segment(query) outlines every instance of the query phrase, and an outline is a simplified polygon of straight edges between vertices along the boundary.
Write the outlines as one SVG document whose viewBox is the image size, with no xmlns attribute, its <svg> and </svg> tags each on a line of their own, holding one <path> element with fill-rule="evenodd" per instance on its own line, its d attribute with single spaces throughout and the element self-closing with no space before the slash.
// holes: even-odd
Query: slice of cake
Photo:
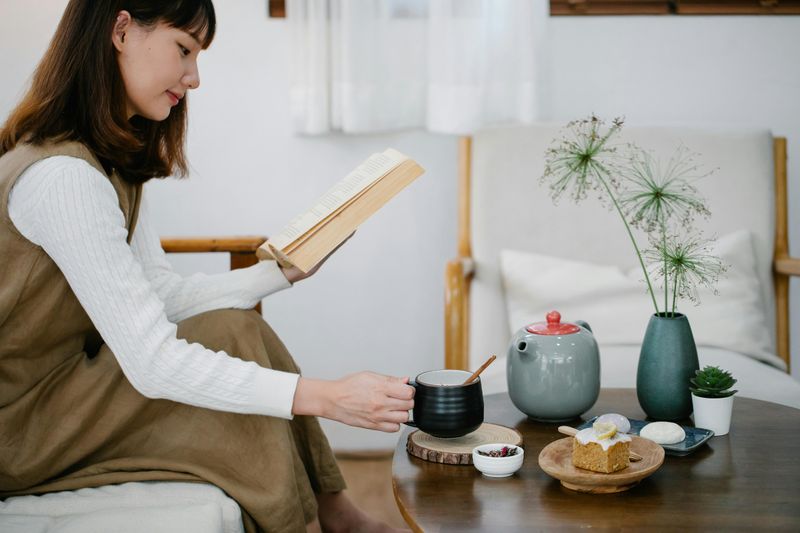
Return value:
<svg viewBox="0 0 800 533">
<path fill-rule="evenodd" d="M 587 428 L 577 433 L 573 440 L 573 451 L 572 460 L 575 467 L 602 473 L 610 473 L 627 468 L 629 464 L 630 446 L 631 438 L 623 433 L 618 433 L 615 425 L 611 423 L 595 423 L 592 428 Z"/>
</svg>

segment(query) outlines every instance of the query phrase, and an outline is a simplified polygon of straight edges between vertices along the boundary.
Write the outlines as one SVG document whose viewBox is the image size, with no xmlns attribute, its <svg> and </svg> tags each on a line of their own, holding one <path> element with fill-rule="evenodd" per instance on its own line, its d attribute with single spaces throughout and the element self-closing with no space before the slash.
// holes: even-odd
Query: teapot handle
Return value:
<svg viewBox="0 0 800 533">
<path fill-rule="evenodd" d="M 592 332 L 592 330 L 590 326 L 586 321 L 580 320 L 576 320 L 575 323 L 576 324 L 586 329 L 590 332 Z"/>
</svg>

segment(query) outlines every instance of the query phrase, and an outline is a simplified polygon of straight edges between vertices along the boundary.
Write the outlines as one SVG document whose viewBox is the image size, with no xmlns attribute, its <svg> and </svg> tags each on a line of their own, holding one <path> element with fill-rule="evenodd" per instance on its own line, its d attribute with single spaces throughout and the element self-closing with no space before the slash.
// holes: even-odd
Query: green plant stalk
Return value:
<svg viewBox="0 0 800 533">
<path fill-rule="evenodd" d="M 673 298 L 672 313 L 674 317 L 676 307 L 677 293 L 677 284 L 678 280 L 677 273 L 674 280 L 673 293 Z M 666 284 L 666 278 L 665 280 L 665 286 Z"/>
<path fill-rule="evenodd" d="M 668 307 L 668 261 L 665 253 L 664 256 L 664 287 L 665 309 L 665 314 Z M 664 250 L 666 250 L 666 229 L 662 223 L 661 227 L 662 235 L 662 245 Z M 673 306 L 672 316 L 674 317 L 674 313 L 675 311 Z"/>
<path fill-rule="evenodd" d="M 615 196 L 606 182 L 599 173 L 595 170 L 595 175 L 606 190 L 623 222 L 624 225 L 634 247 L 638 259 L 642 268 L 651 298 L 657 315 L 659 314 L 659 310 L 648 273 L 640 252 L 639 248 L 633 235 L 629 225 L 619 205 Z"/>
</svg>

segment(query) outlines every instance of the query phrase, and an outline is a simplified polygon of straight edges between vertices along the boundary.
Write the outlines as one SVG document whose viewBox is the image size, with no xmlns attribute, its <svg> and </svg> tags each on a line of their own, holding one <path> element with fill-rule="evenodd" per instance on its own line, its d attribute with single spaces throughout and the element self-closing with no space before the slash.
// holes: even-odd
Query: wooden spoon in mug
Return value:
<svg viewBox="0 0 800 533">
<path fill-rule="evenodd" d="M 489 359 L 466 380 L 463 384 L 464 385 L 468 384 L 474 381 L 479 375 L 481 373 L 496 359 L 496 355 L 492 355 Z"/>
<path fill-rule="evenodd" d="M 569 426 L 558 426 L 558 432 L 570 436 L 575 436 L 578 432 L 578 430 Z M 643 458 L 642 456 L 630 450 L 629 455 L 630 461 L 635 462 L 641 461 Z"/>
</svg>

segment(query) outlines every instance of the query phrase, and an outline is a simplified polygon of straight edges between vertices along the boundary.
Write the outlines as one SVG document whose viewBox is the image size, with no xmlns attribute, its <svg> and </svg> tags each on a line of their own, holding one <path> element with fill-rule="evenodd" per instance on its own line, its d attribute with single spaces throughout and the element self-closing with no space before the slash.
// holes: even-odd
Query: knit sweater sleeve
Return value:
<svg viewBox="0 0 800 533">
<path fill-rule="evenodd" d="M 159 297 L 164 303 L 166 315 L 170 321 L 177 322 L 200 313 L 216 309 L 233 308 L 248 309 L 253 307 L 265 296 L 291 286 L 275 261 L 262 261 L 250 267 L 213 275 L 197 273 L 187 277 L 183 277 L 174 272 L 160 244 L 160 240 L 152 225 L 146 195 L 141 204 L 137 223 L 131 243 L 133 253 L 141 264 L 144 274 Z"/>
<path fill-rule="evenodd" d="M 20 233 L 47 253 L 61 270 L 78 299 L 118 361 L 124 374 L 136 390 L 150 398 L 163 398 L 196 406 L 238 413 L 259 414 L 289 418 L 299 375 L 264 368 L 254 363 L 177 338 L 177 326 L 168 320 L 165 307 L 126 240 L 127 231 L 116 193 L 108 179 L 83 160 L 58 156 L 43 160 L 31 166 L 17 181 L 9 198 L 9 215 Z"/>
</svg>

